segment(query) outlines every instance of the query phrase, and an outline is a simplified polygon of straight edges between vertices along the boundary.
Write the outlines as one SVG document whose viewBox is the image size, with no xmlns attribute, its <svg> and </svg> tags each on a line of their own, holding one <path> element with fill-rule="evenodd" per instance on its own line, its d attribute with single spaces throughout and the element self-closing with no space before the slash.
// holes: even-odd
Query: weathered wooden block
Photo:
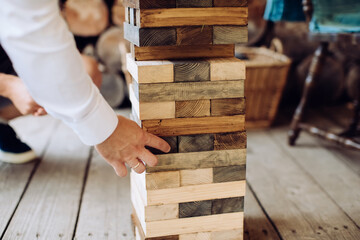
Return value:
<svg viewBox="0 0 360 240">
<path fill-rule="evenodd" d="M 172 188 L 180 187 L 180 172 L 178 171 L 170 171 L 168 172 L 164 172 L 150 173 L 145 175 L 146 179 L 146 189 L 149 190 Z"/>
<path fill-rule="evenodd" d="M 211 215 L 212 209 L 212 201 L 210 200 L 206 200 L 208 201 L 200 201 L 194 202 L 180 203 L 179 206 L 179 218 L 184 218 L 202 216 Z"/>
<path fill-rule="evenodd" d="M 238 212 L 243 212 L 244 210 L 244 197 L 234 197 L 236 198 L 218 199 L 212 200 L 212 205 L 211 214 L 220 214 Z"/>
<path fill-rule="evenodd" d="M 123 0 L 123 5 L 127 7 L 141 9 L 145 9 L 168 8 L 176 8 L 174 7 L 182 8 L 205 7 L 244 7 L 248 5 L 246 0 L 213 0 L 215 1 L 209 0 Z"/>
<path fill-rule="evenodd" d="M 173 62 L 174 66 L 174 81 L 177 82 L 193 82 L 206 81 L 210 81 L 210 63 L 204 60 L 203 61 L 199 60 L 188 60 L 186 61 L 177 61 Z"/>
<path fill-rule="evenodd" d="M 201 117 L 210 116 L 210 109 L 211 111 L 210 104 L 210 100 L 194 100 L 190 101 L 176 101 L 175 104 L 175 117 L 178 118 L 182 118 Z"/>
<path fill-rule="evenodd" d="M 236 166 L 232 166 L 216 167 L 213 170 L 213 182 L 216 183 L 225 182 L 229 182 L 245 180 L 246 178 L 246 166 L 244 165 L 240 165 Z"/>
<path fill-rule="evenodd" d="M 181 186 L 198 185 L 205 184 L 209 184 L 213 182 L 213 169 L 211 168 L 206 168 L 204 169 L 184 170 L 180 170 L 180 184 Z"/>
<path fill-rule="evenodd" d="M 234 132 L 232 133 L 227 133 L 215 134 L 214 137 L 214 150 L 220 150 L 239 149 L 244 149 L 246 148 L 247 138 L 246 132 Z"/>
<path fill-rule="evenodd" d="M 212 7 L 213 5 L 213 1 L 211 0 L 176 0 L 176 7 L 181 8 L 185 8 L 202 7 Z"/>
<path fill-rule="evenodd" d="M 242 43 L 246 43 L 248 40 L 248 31 L 247 27 L 235 26 L 214 26 L 213 29 L 213 44 L 230 44 L 237 43 L 235 44 Z"/>
<path fill-rule="evenodd" d="M 243 7 L 248 6 L 248 0 L 214 0 L 214 7 Z"/>
<path fill-rule="evenodd" d="M 245 98 L 235 98 L 231 99 L 212 99 L 211 102 L 211 116 L 228 116 L 241 114 L 245 114 Z"/>
<path fill-rule="evenodd" d="M 212 44 L 213 42 L 213 27 L 211 26 L 188 26 L 186 27 L 177 27 L 176 30 L 177 35 L 176 36 L 176 45 L 205 45 Z"/>
<path fill-rule="evenodd" d="M 122 1 L 124 6 L 132 8 L 143 9 L 170 8 L 175 8 L 176 6 L 176 0 L 124 0 Z"/>
<path fill-rule="evenodd" d="M 214 150 L 214 134 L 203 134 L 201 135 L 180 136 L 178 138 L 178 149 L 179 153 L 193 152 L 210 151 Z"/>
</svg>

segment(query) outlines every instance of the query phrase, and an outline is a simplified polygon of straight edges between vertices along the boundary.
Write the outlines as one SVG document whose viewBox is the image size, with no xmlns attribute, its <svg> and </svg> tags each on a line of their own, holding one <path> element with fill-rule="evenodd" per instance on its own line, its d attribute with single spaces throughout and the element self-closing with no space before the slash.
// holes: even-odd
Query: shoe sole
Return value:
<svg viewBox="0 0 360 240">
<path fill-rule="evenodd" d="M 37 157 L 37 156 L 33 150 L 27 152 L 18 154 L 12 153 L 4 152 L 0 150 L 0 161 L 13 164 L 22 164 L 30 162 L 36 159 Z"/>
</svg>

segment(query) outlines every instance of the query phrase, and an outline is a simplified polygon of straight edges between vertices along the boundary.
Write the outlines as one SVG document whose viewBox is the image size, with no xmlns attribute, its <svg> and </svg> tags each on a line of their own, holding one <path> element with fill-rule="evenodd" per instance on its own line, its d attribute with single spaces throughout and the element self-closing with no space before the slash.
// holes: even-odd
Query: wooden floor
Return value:
<svg viewBox="0 0 360 240">
<path fill-rule="evenodd" d="M 41 161 L 19 166 L 0 163 L 0 239 L 119 239 L 124 240 L 133 239 L 130 214 L 129 178 L 117 178 L 112 168 L 105 163 L 92 148 L 83 145 L 69 129 L 59 122 L 49 117 L 36 118 L 25 117 L 12 122 L 19 135 L 34 148 L 41 157 Z M 286 124 L 269 130 L 248 132 L 248 170 L 247 174 L 248 184 L 245 206 L 245 239 L 360 239 L 360 152 L 345 150 L 302 133 L 297 147 L 289 147 L 286 142 Z M 345 124 L 344 119 L 336 117 L 347 114 L 330 115 L 330 111 L 322 110 L 312 115 L 312 120 L 336 131 Z M 121 113 L 127 115 L 129 110 Z"/>
</svg>

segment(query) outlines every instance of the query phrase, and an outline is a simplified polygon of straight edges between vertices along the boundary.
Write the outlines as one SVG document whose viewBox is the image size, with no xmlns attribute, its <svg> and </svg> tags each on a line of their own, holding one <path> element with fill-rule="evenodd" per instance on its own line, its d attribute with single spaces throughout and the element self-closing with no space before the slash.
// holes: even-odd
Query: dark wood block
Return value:
<svg viewBox="0 0 360 240">
<path fill-rule="evenodd" d="M 190 61 L 175 61 L 173 62 L 174 66 L 174 81 L 177 82 L 184 82 L 191 81 L 189 82 L 200 81 L 210 81 L 210 63 L 206 61 L 188 60 Z"/>
<path fill-rule="evenodd" d="M 184 8 L 201 7 L 212 7 L 213 5 L 213 0 L 176 0 L 176 7 L 180 8 Z"/>
<path fill-rule="evenodd" d="M 214 134 L 205 134 L 203 135 L 178 136 L 178 149 L 179 153 L 192 152 L 209 151 L 214 150 Z"/>
<path fill-rule="evenodd" d="M 160 137 L 164 140 L 171 146 L 171 149 L 169 153 L 178 153 L 178 141 L 176 136 L 172 136 L 174 137 Z M 157 149 L 150 147 L 146 147 L 148 150 L 154 154 L 164 154 L 163 152 Z"/>
<path fill-rule="evenodd" d="M 194 100 L 192 101 L 179 101 L 175 102 L 175 117 L 178 118 L 202 117 L 209 116 L 210 116 L 210 100 Z"/>
<path fill-rule="evenodd" d="M 247 145 L 247 137 L 246 132 L 234 132 L 232 133 L 225 133 L 215 134 L 214 139 L 214 150 L 220 150 L 239 149 L 245 149 Z"/>
<path fill-rule="evenodd" d="M 246 43 L 248 40 L 248 30 L 246 26 L 214 26 L 213 29 L 213 44 L 233 44 Z"/>
<path fill-rule="evenodd" d="M 234 198 L 220 199 L 212 200 L 212 207 L 211 214 L 221 214 L 225 213 L 242 212 L 244 211 L 244 197 L 238 197 Z"/>
<path fill-rule="evenodd" d="M 212 205 L 212 201 L 210 200 L 206 200 L 208 201 L 200 201 L 184 203 L 180 203 L 179 206 L 179 218 L 184 218 L 191 217 L 202 216 L 211 215 Z"/>
<path fill-rule="evenodd" d="M 123 0 L 123 6 L 128 7 L 140 9 L 144 9 L 161 8 L 175 8 L 176 6 L 176 0 Z"/>
<path fill-rule="evenodd" d="M 248 0 L 214 0 L 214 7 L 244 7 L 248 6 Z"/>
<path fill-rule="evenodd" d="M 177 33 L 177 45 L 197 45 L 208 44 L 212 44 L 213 40 L 213 27 L 211 26 L 206 26 L 194 27 L 188 26 L 190 27 L 179 27 L 176 29 Z"/>
<path fill-rule="evenodd" d="M 213 168 L 213 181 L 214 183 L 227 182 L 238 181 L 245 180 L 246 178 L 246 166 L 244 165 L 240 165 L 236 166 L 231 166 L 217 167 Z"/>
<path fill-rule="evenodd" d="M 234 98 L 232 99 L 212 99 L 211 102 L 211 116 L 228 116 L 241 114 L 245 114 L 245 99 L 243 98 Z"/>
<path fill-rule="evenodd" d="M 172 45 L 176 45 L 176 28 L 140 28 L 124 22 L 124 35 L 125 39 L 138 46 L 157 46 Z"/>
</svg>

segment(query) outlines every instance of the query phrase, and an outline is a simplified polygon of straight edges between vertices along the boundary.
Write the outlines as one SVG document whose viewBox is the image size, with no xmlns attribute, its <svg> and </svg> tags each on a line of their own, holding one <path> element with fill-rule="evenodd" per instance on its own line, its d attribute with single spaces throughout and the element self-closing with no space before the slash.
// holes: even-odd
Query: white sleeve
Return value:
<svg viewBox="0 0 360 240">
<path fill-rule="evenodd" d="M 117 126 L 118 119 L 115 113 L 104 99 L 86 72 L 80 55 L 77 49 L 73 38 L 60 14 L 57 0 L 0 0 L 0 42 L 12 61 L 16 71 L 27 87 L 30 93 L 37 103 L 44 107 L 49 114 L 60 119 L 74 130 L 85 144 L 94 145 L 101 143 L 109 137 Z"/>
</svg>

